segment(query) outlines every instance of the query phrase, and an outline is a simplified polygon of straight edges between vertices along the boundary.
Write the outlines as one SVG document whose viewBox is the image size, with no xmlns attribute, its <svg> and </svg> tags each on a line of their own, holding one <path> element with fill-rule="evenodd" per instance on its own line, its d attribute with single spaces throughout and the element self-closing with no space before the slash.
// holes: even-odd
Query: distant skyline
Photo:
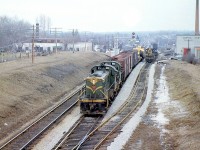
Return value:
<svg viewBox="0 0 200 150">
<path fill-rule="evenodd" d="M 18 17 L 18 19 L 22 19 L 31 23 L 32 24 L 36 24 L 36 18 L 42 15 L 50 18 L 52 27 L 59 27 L 66 31 L 69 29 L 77 29 L 81 31 L 104 32 L 139 31 L 162 31 L 160 30 L 194 31 L 195 17 L 195 8 L 196 0 L 122 0 L 59 0 L 55 1 L 51 0 L 36 0 L 32 1 L 26 0 L 0 0 L 0 16 Z"/>
</svg>

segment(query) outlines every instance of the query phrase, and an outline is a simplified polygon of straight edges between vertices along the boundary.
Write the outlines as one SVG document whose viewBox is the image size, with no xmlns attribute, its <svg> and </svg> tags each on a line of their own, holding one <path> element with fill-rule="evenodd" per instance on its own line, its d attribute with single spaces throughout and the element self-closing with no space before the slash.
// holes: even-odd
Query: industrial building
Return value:
<svg viewBox="0 0 200 150">
<path fill-rule="evenodd" d="M 187 52 L 191 52 L 191 54 L 194 54 L 197 59 L 200 59 L 200 36 L 195 35 L 193 36 L 177 36 L 176 41 L 176 46 L 175 53 L 181 55 L 185 55 L 189 53 Z"/>
<path fill-rule="evenodd" d="M 200 60 L 200 42 L 199 25 L 199 0 L 196 0 L 196 4 L 195 21 L 195 35 L 178 36 L 177 37 L 176 42 L 176 46 L 175 53 L 180 55 L 187 56 L 189 54 L 193 55 L 195 58 Z"/>
</svg>

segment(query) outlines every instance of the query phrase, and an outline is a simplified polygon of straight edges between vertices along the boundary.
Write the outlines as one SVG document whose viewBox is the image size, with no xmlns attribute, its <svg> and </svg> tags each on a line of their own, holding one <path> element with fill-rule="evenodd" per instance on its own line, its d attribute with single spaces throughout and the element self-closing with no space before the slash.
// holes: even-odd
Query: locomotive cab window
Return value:
<svg viewBox="0 0 200 150">
<path fill-rule="evenodd" d="M 109 70 L 109 67 L 106 67 L 106 70 Z"/>
</svg>

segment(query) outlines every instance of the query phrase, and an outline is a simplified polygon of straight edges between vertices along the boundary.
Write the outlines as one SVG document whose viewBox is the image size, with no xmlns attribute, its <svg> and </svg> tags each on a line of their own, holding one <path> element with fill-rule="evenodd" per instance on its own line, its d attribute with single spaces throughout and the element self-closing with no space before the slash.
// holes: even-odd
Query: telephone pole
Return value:
<svg viewBox="0 0 200 150">
<path fill-rule="evenodd" d="M 32 41 L 32 63 L 34 63 L 34 44 L 35 35 L 34 31 L 35 33 L 34 29 L 34 25 L 33 24 L 33 28 Z"/>
<path fill-rule="evenodd" d="M 74 52 L 74 41 L 75 31 L 74 28 L 72 32 L 73 40 L 73 54 Z"/>
<path fill-rule="evenodd" d="M 56 48 L 55 49 L 57 55 L 57 34 L 62 32 L 57 30 L 61 30 L 63 28 L 51 28 L 50 33 L 54 33 L 55 37 Z M 54 31 L 51 31 L 52 30 Z"/>
</svg>

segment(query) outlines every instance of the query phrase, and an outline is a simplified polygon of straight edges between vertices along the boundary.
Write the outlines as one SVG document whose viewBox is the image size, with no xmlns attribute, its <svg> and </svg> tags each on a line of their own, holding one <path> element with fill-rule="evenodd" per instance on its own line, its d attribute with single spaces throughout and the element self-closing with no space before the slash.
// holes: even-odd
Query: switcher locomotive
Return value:
<svg viewBox="0 0 200 150">
<path fill-rule="evenodd" d="M 131 52 L 133 51 L 126 51 L 128 52 L 123 52 L 113 57 L 112 56 L 110 61 L 108 61 L 102 62 L 102 63 L 91 68 L 90 74 L 85 80 L 85 88 L 84 90 L 79 97 L 80 107 L 81 113 L 86 114 L 105 114 L 113 101 L 115 97 L 118 93 L 124 82 L 133 69 L 138 63 L 141 59 L 138 55 L 137 51 Z"/>
</svg>

